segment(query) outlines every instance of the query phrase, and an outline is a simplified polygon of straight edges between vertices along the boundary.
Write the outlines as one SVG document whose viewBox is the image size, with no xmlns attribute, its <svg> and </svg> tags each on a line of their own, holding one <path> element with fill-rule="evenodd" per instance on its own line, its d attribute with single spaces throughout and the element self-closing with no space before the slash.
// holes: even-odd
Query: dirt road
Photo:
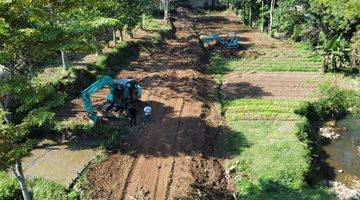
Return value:
<svg viewBox="0 0 360 200">
<path fill-rule="evenodd" d="M 133 67 L 134 71 L 122 71 L 118 77 L 125 77 L 132 76 L 138 80 L 144 88 L 143 101 L 152 105 L 153 113 L 151 125 L 131 128 L 121 142 L 121 150 L 109 156 L 106 161 L 94 166 L 87 175 L 93 199 L 173 199 L 232 199 L 230 192 L 226 192 L 227 185 L 221 161 L 221 156 L 217 151 L 216 140 L 221 128 L 221 123 L 216 124 L 216 115 L 211 103 L 213 95 L 210 77 L 205 72 L 206 57 L 199 41 L 198 36 L 194 33 L 193 20 L 185 10 L 181 10 L 174 18 L 174 24 L 176 31 L 173 39 L 166 40 L 160 48 L 150 49 L 150 55 L 140 57 Z"/>
</svg>

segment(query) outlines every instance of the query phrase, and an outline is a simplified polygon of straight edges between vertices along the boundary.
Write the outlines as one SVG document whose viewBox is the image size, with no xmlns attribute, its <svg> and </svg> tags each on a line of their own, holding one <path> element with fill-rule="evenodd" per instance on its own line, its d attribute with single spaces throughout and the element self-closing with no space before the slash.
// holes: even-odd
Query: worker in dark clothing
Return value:
<svg viewBox="0 0 360 200">
<path fill-rule="evenodd" d="M 135 105 L 134 104 L 132 105 L 131 106 L 129 110 L 129 114 L 131 118 L 131 126 L 136 126 L 136 120 L 137 110 Z"/>
</svg>

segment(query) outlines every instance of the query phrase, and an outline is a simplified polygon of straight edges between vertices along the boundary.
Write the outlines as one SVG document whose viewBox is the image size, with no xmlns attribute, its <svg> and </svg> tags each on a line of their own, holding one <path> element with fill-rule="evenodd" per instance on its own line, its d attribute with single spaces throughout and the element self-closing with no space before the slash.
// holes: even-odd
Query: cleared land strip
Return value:
<svg viewBox="0 0 360 200">
<path fill-rule="evenodd" d="M 192 29 L 192 19 L 184 9 L 175 15 L 176 19 L 174 23 L 176 30 L 175 37 L 164 41 L 160 48 L 154 48 L 149 54 L 141 56 L 137 61 L 133 70 L 124 70 L 117 76 L 122 77 L 132 76 L 140 82 L 144 89 L 143 101 L 152 105 L 153 109 L 153 119 L 150 125 L 142 128 L 130 128 L 125 140 L 121 141 L 122 149 L 109 156 L 107 160 L 92 167 L 87 175 L 92 192 L 91 199 L 140 199 L 144 196 L 149 199 L 184 199 L 192 196 L 192 192 L 196 190 L 196 194 L 203 191 L 193 189 L 194 186 L 201 186 L 205 189 L 217 188 L 218 194 L 223 196 L 215 199 L 230 199 L 221 194 L 226 186 L 224 179 L 222 166 L 211 163 L 220 163 L 201 155 L 207 148 L 207 143 L 212 144 L 216 142 L 216 132 L 207 130 L 206 121 L 203 116 L 203 106 L 208 98 L 210 77 L 202 73 L 201 69 L 205 56 L 196 35 Z M 206 166 L 201 168 L 202 173 L 198 175 L 200 166 Z M 208 174 L 213 175 L 208 178 Z"/>
</svg>

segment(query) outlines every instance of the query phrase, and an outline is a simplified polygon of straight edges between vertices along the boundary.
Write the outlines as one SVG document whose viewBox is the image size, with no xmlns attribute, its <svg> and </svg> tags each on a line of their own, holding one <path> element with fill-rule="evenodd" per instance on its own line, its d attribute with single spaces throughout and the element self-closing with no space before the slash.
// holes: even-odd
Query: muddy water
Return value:
<svg viewBox="0 0 360 200">
<path fill-rule="evenodd" d="M 342 182 L 348 187 L 359 190 L 360 192 L 360 115 L 355 116 L 350 116 L 340 121 L 339 120 L 337 124 L 338 128 L 345 127 L 349 130 L 347 132 L 342 134 L 338 140 L 334 140 L 328 145 L 323 148 L 328 153 L 329 157 L 326 161 L 331 167 L 335 168 L 336 177 L 336 181 Z"/>
</svg>

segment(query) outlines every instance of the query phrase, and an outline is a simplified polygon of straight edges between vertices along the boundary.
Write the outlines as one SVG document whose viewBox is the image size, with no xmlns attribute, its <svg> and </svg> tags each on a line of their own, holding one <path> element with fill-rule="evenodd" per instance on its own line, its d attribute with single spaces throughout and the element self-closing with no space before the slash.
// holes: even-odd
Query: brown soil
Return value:
<svg viewBox="0 0 360 200">
<path fill-rule="evenodd" d="M 210 78 L 205 72 L 206 57 L 200 44 L 198 37 L 193 30 L 193 19 L 186 10 L 179 10 L 178 14 L 174 16 L 176 31 L 175 38 L 166 40 L 161 47 L 151 49 L 150 54 L 141 56 L 138 61 L 133 63 L 132 71 L 124 71 L 119 74 L 119 78 L 132 76 L 140 82 L 144 89 L 142 100 L 153 107 L 152 123 L 148 126 L 138 126 L 134 128 L 129 128 L 128 134 L 124 135 L 120 143 L 120 150 L 110 155 L 106 161 L 92 166 L 87 175 L 89 183 L 91 199 L 135 199 L 141 196 L 148 199 L 234 199 L 227 190 L 227 184 L 222 163 L 223 157 L 218 151 L 217 140 L 222 128 L 221 123 L 216 114 L 211 103 L 213 91 Z M 98 97 L 104 97 L 106 93 L 100 92 Z"/>
<path fill-rule="evenodd" d="M 226 77 L 226 81 L 224 81 L 222 89 L 225 94 L 225 98 L 229 99 L 248 98 L 280 99 L 300 99 L 309 98 L 314 91 L 316 86 L 321 78 L 320 74 L 316 73 L 311 73 L 297 72 L 293 73 L 285 72 L 257 73 L 234 73 L 236 72 L 230 74 Z"/>
</svg>

